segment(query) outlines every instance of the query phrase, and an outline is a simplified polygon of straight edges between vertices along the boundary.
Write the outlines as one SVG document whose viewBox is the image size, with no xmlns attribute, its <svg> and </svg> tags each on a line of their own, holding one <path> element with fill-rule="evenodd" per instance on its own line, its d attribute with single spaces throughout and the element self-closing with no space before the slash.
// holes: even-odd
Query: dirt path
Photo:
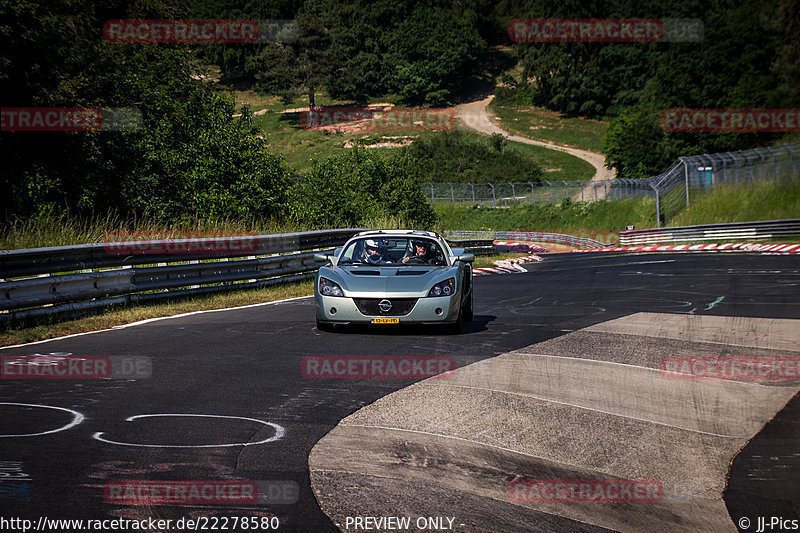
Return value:
<svg viewBox="0 0 800 533">
<path fill-rule="evenodd" d="M 607 169 L 604 165 L 605 161 L 604 155 L 580 149 L 562 146 L 544 141 L 535 140 L 517 135 L 502 129 L 492 122 L 487 107 L 495 95 L 491 95 L 485 99 L 456 106 L 457 117 L 467 126 L 480 132 L 488 134 L 502 134 L 509 140 L 548 148 L 568 153 L 589 162 L 596 170 L 591 182 L 612 179 L 616 176 L 616 171 Z M 586 198 L 594 198 L 595 187 L 588 183 L 583 192 Z M 602 199 L 605 195 L 605 188 L 597 187 L 597 198 Z"/>
</svg>

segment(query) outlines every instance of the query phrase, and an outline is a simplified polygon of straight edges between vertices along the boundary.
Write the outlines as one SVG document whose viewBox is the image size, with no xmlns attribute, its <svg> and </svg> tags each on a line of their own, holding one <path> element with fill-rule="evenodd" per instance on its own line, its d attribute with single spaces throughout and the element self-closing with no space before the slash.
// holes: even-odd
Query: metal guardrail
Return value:
<svg viewBox="0 0 800 533">
<path fill-rule="evenodd" d="M 340 229 L 273 235 L 144 241 L 126 241 L 44 248 L 0 251 L 0 321 L 34 318 L 39 316 L 92 310 L 116 304 L 146 301 L 286 283 L 312 278 L 319 265 L 313 262 L 313 250 L 322 250 L 342 244 L 354 234 L 365 229 Z"/>
<path fill-rule="evenodd" d="M 749 240 L 785 237 L 800 236 L 800 219 L 788 219 L 784 220 L 702 225 L 651 229 L 624 231 L 620 232 L 619 245 L 624 246 L 651 244 L 682 243 L 691 242 L 733 240 Z"/>
<path fill-rule="evenodd" d="M 496 253 L 492 239 L 473 239 L 453 240 L 447 239 L 447 242 L 453 247 L 464 248 L 466 252 L 471 253 L 477 256 L 480 255 L 491 255 Z"/>
<path fill-rule="evenodd" d="M 339 229 L 297 233 L 189 239 L 134 241 L 120 241 L 69 246 L 14 250 L 0 250 L 0 278 L 5 278 L 88 269 L 128 266 L 182 261 L 253 256 L 300 251 L 333 246 L 343 243 L 351 236 L 362 229 Z"/>
<path fill-rule="evenodd" d="M 0 251 L 0 321 L 21 320 L 48 315 L 85 312 L 113 305 L 261 287 L 310 279 L 319 267 L 313 258 L 315 251 L 323 250 L 332 253 L 332 246 L 342 245 L 356 233 L 365 229 L 339 229 L 288 234 L 146 241 L 127 241 L 44 248 Z M 478 255 L 493 253 L 492 241 L 474 239 L 451 243 Z"/>
<path fill-rule="evenodd" d="M 447 231 L 445 233 L 448 238 L 464 238 L 468 237 L 477 238 L 482 238 L 496 240 L 514 240 L 546 242 L 565 244 L 583 248 L 603 248 L 609 245 L 593 239 L 588 238 L 556 233 L 536 232 L 481 231 Z"/>
</svg>

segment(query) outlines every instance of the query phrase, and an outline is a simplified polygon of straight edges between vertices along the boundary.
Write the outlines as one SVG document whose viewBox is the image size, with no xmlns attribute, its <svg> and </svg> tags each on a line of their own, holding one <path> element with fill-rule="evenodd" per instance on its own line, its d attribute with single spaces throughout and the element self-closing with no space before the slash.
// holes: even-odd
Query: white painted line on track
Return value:
<svg viewBox="0 0 800 533">
<path fill-rule="evenodd" d="M 105 432 L 97 432 L 93 434 L 93 438 L 104 443 L 133 447 L 160 448 L 213 448 L 222 447 L 253 446 L 273 442 L 281 439 L 285 434 L 285 428 L 277 424 L 252 418 L 237 416 L 202 414 L 165 413 L 167 414 L 150 414 L 130 416 L 126 421 L 133 421 L 141 418 L 162 417 L 186 417 L 209 418 L 219 418 L 250 421 L 272 427 L 276 431 L 273 436 L 259 441 L 238 443 L 199 445 L 180 445 L 146 444 L 128 443 L 110 440 L 102 437 Z"/>
<path fill-rule="evenodd" d="M 308 298 L 313 298 L 313 295 L 295 297 L 272 301 L 233 307 L 204 310 L 195 311 L 173 315 L 159 317 L 155 317 L 139 321 L 120 325 L 105 329 L 71 334 L 63 336 L 25 343 L 0 347 L 0 350 L 27 346 L 92 334 L 117 330 L 149 323 L 157 321 L 183 317 L 199 314 L 244 309 L 288 302 Z"/>
<path fill-rule="evenodd" d="M 28 437 L 45 435 L 59 432 L 67 430 L 83 422 L 86 416 L 74 410 L 62 407 L 46 405 L 21 403 L 5 402 L 0 402 L 0 406 L 5 405 L 29 407 L 51 409 L 63 411 L 73 415 L 73 420 L 69 423 L 56 429 L 37 433 L 22 434 L 0 435 L 0 438 L 7 438 Z"/>
</svg>

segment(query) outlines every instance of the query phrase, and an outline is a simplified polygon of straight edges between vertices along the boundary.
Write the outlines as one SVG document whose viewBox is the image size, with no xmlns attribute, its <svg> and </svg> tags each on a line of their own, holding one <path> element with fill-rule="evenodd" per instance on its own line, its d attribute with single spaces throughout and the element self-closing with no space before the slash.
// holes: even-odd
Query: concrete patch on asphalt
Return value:
<svg viewBox="0 0 800 533">
<path fill-rule="evenodd" d="M 585 329 L 589 331 L 630 334 L 668 339 L 678 339 L 702 342 L 709 342 L 758 348 L 795 351 L 800 351 L 800 328 L 797 320 L 781 319 L 752 318 L 736 316 L 719 316 L 676 314 L 637 313 L 630 316 L 601 323 Z"/>
<path fill-rule="evenodd" d="M 667 379 L 657 365 L 660 356 L 756 357 L 770 347 L 769 355 L 786 355 L 799 329 L 797 321 L 642 313 L 608 322 L 458 369 L 450 376 L 429 379 L 385 397 L 347 417 L 312 449 L 309 460 L 313 488 L 323 510 L 345 531 L 347 517 L 366 516 L 452 516 L 455 531 L 595 530 L 601 528 L 623 531 L 660 530 L 694 530 L 737 531 L 721 498 L 732 458 L 798 391 L 798 380 L 775 385 L 731 380 Z M 513 483 L 530 479 L 559 481 L 656 480 L 664 490 L 655 500 L 607 503 L 514 497 Z M 703 343 L 700 332 L 716 331 L 717 337 Z M 621 357 L 598 351 L 613 345 Z M 635 360 L 642 346 L 649 355 Z M 722 343 L 732 339 L 734 348 Z"/>
</svg>

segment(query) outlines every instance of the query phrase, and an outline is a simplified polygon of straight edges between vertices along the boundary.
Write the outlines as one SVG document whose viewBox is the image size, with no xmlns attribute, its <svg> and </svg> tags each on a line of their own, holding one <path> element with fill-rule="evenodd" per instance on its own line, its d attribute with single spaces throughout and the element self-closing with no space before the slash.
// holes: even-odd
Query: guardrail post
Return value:
<svg viewBox="0 0 800 533">
<path fill-rule="evenodd" d="M 494 185 L 490 183 L 488 184 L 491 188 L 492 192 L 493 208 L 496 208 L 496 201 Z"/>
</svg>

